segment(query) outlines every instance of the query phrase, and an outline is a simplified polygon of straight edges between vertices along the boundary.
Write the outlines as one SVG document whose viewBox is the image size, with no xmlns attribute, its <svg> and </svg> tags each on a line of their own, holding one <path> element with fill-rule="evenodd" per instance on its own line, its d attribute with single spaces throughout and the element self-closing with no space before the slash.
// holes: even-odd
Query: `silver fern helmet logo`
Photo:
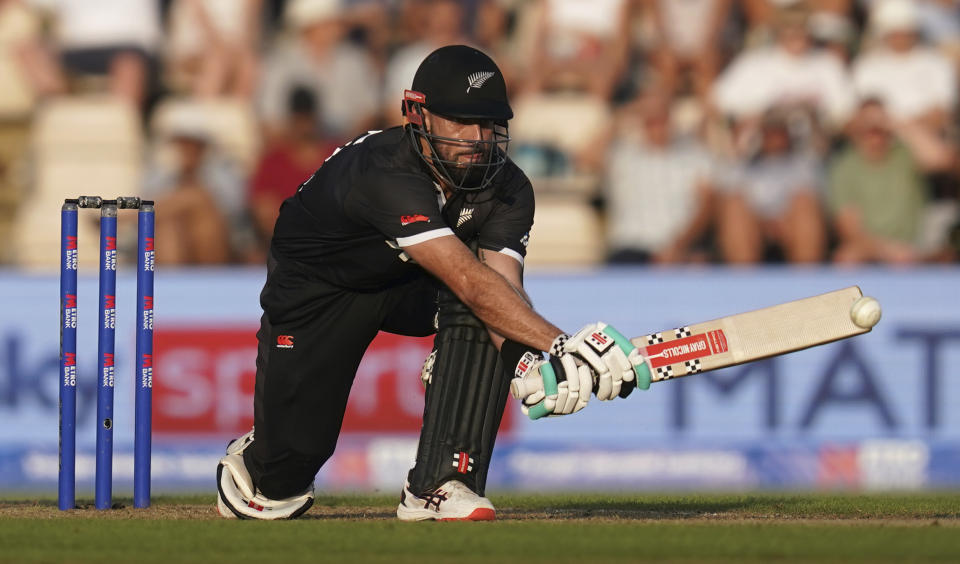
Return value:
<svg viewBox="0 0 960 564">
<path fill-rule="evenodd" d="M 470 74 L 467 78 L 468 80 L 468 87 L 465 93 L 469 93 L 471 88 L 478 88 L 482 87 L 484 83 L 492 77 L 495 73 L 491 71 L 481 71 Z"/>
</svg>

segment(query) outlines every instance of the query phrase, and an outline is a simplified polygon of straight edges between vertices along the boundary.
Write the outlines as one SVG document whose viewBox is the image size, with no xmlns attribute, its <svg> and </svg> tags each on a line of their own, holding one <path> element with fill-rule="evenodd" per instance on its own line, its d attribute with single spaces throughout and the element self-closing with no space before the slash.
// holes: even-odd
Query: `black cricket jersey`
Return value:
<svg viewBox="0 0 960 564">
<path fill-rule="evenodd" d="M 315 173 L 298 188 L 297 192 L 282 204 L 272 240 L 272 252 L 278 261 L 292 260 L 304 266 L 324 281 L 343 288 L 368 291 L 389 287 L 418 275 L 423 270 L 403 253 L 403 248 L 437 237 L 454 234 L 464 242 L 476 240 L 480 248 L 507 254 L 522 263 L 534 213 L 533 189 L 525 174 L 509 158 L 490 188 L 477 192 L 458 191 L 446 202 L 401 126 L 382 131 L 368 132 L 336 150 Z"/>
</svg>

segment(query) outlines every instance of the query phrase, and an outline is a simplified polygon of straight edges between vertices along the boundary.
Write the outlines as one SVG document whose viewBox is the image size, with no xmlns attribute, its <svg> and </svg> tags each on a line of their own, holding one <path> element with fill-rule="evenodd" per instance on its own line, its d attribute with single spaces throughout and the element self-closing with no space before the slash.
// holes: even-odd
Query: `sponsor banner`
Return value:
<svg viewBox="0 0 960 564">
<path fill-rule="evenodd" d="M 954 367 L 960 366 L 960 304 L 953 295 L 960 284 L 960 270 L 939 268 L 902 270 L 866 269 L 839 270 L 782 268 L 743 271 L 704 269 L 659 270 L 613 269 L 583 275 L 534 278 L 526 285 L 539 311 L 562 327 L 576 327 L 586 320 L 602 319 L 629 337 L 664 331 L 854 285 L 881 302 L 884 316 L 872 332 L 843 341 L 753 363 L 654 384 L 647 392 L 634 392 L 627 400 L 593 404 L 574 416 L 524 423 L 515 433 L 524 440 L 549 441 L 557 437 L 572 437 L 590 444 L 684 445 L 732 440 L 742 444 L 779 445 L 858 442 L 864 440 L 960 440 L 960 378 L 953 377 Z M 709 349 L 727 347 L 720 335 L 707 336 Z M 701 353 L 692 346 L 670 353 L 691 356 Z M 569 295 L 589 295 L 590 299 L 570 300 Z M 692 334 L 690 342 L 701 342 Z"/>
<path fill-rule="evenodd" d="M 162 376 L 154 379 L 154 434 L 160 438 L 166 435 L 237 436 L 249 430 L 253 424 L 253 398 L 257 354 L 256 327 L 233 329 L 188 326 L 180 327 L 157 323 L 154 356 Z M 432 338 L 416 338 L 380 333 L 370 345 L 358 370 L 342 427 L 343 433 L 406 433 L 419 431 L 423 406 L 423 389 L 418 380 L 422 364 L 432 347 Z M 512 411 L 505 415 L 500 432 L 509 432 L 514 418 Z M 276 347 L 293 346 L 294 336 L 285 336 L 277 341 Z M 322 367 L 318 367 L 318 377 L 322 377 Z"/>
<path fill-rule="evenodd" d="M 491 489 L 548 490 L 625 490 L 652 491 L 696 489 L 730 490 L 761 489 L 850 489 L 879 491 L 953 488 L 960 487 L 960 475 L 955 471 L 960 457 L 960 443 L 928 443 L 920 441 L 866 441 L 859 443 L 781 447 L 776 445 L 764 446 L 708 445 L 667 448 L 600 448 L 565 442 L 546 445 L 506 440 L 499 445 L 492 461 L 487 484 Z M 315 486 L 322 490 L 399 491 L 415 456 L 418 438 L 414 435 L 373 436 L 345 435 L 335 455 L 318 474 Z M 162 442 L 155 447 L 152 458 L 154 491 L 209 490 L 224 445 Z M 47 448 L 0 449 L 0 488 L 10 490 L 52 487 L 56 483 L 58 463 L 56 450 Z M 121 447 L 114 455 L 114 474 L 118 495 L 129 495 L 133 480 L 133 452 Z M 92 494 L 96 458 L 92 450 L 81 450 L 77 457 L 77 487 L 82 496 Z"/>
<path fill-rule="evenodd" d="M 514 487 L 531 490 L 576 487 L 590 489 L 619 488 L 666 489 L 696 486 L 702 488 L 740 488 L 758 485 L 758 477 L 753 474 L 748 456 L 743 452 L 718 448 L 688 449 L 657 448 L 651 449 L 607 449 L 584 447 L 564 448 L 542 447 L 509 448 L 498 454 L 504 460 L 504 481 Z"/>
<path fill-rule="evenodd" d="M 960 379 L 952 374 L 960 363 L 960 303 L 953 294 L 960 285 L 960 268 L 927 268 L 907 270 L 755 269 L 612 269 L 586 273 L 529 275 L 526 285 L 540 312 L 568 332 L 600 318 L 629 337 L 680 327 L 857 284 L 884 305 L 883 319 L 871 333 L 849 340 L 755 363 L 656 384 L 649 390 L 609 402 L 593 402 L 579 414 L 530 422 L 521 415 L 514 399 L 509 400 L 500 442 L 503 453 L 551 455 L 561 468 L 571 452 L 584 452 L 595 464 L 610 453 L 631 452 L 625 465 L 638 476 L 653 476 L 658 468 L 682 468 L 687 477 L 724 444 L 715 462 L 723 471 L 715 484 L 702 476 L 682 484 L 777 487 L 884 488 L 890 483 L 939 487 L 960 482 L 960 456 L 952 445 L 960 444 Z M 155 291 L 154 428 L 158 453 L 193 455 L 190 447 L 200 441 L 206 456 L 215 457 L 227 441 L 250 428 L 262 268 L 158 272 Z M 30 275 L 0 269 L 0 454 L 0 468 L 22 468 L 24 452 L 56 452 L 59 367 L 58 276 Z M 417 377 L 432 340 L 382 335 L 371 345 L 355 379 L 338 452 L 320 475 L 335 487 L 379 487 L 412 461 L 409 444 L 419 428 L 424 393 Z M 78 328 L 78 351 L 69 376 L 77 382 L 78 452 L 93 452 L 97 363 L 97 277 L 82 271 L 70 324 Z M 117 341 L 114 371 L 116 393 L 114 438 L 118 454 L 132 446 L 136 296 L 134 273 L 120 267 L 115 298 Z M 503 485 L 524 484 L 528 474 L 503 460 L 492 471 Z M 725 336 L 708 334 L 678 355 L 725 349 Z M 17 470 L 0 479 L 30 485 L 35 474 Z M 596 478 L 598 484 L 621 484 L 615 468 Z M 287 335 L 274 346 L 301 346 L 295 335 Z"/>
<path fill-rule="evenodd" d="M 163 327 L 162 317 L 156 322 L 154 348 L 155 373 L 153 389 L 153 432 L 157 436 L 168 434 L 238 436 L 252 427 L 252 407 L 257 353 L 256 328 L 185 327 L 172 329 Z"/>
</svg>

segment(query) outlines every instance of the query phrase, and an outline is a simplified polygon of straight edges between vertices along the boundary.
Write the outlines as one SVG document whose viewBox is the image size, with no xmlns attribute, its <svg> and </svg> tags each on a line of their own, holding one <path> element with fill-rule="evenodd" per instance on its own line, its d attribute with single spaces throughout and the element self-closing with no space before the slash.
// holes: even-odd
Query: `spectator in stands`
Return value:
<svg viewBox="0 0 960 564">
<path fill-rule="evenodd" d="M 846 15 L 830 11 L 821 11 L 811 15 L 809 22 L 809 29 L 814 45 L 835 56 L 846 67 L 849 63 L 856 44 L 856 31 L 853 21 Z"/>
<path fill-rule="evenodd" d="M 920 10 L 919 34 L 951 61 L 955 72 L 960 72 L 960 3 L 955 0 L 920 0 L 916 7 Z"/>
<path fill-rule="evenodd" d="M 347 35 L 350 41 L 362 47 L 379 73 L 383 71 L 393 38 L 393 6 L 396 0 L 341 0 L 343 16 L 347 29 Z"/>
<path fill-rule="evenodd" d="M 772 110 L 764 116 L 756 133 L 756 152 L 746 160 L 734 164 L 720 176 L 721 195 L 718 218 L 718 242 L 725 262 L 740 264 L 784 260 L 793 263 L 809 263 L 822 260 L 825 251 L 826 235 L 820 199 L 820 162 L 812 153 L 799 147 L 793 138 L 784 115 Z"/>
<path fill-rule="evenodd" d="M 27 162 L 30 133 L 30 123 L 37 100 L 38 89 L 32 79 L 37 68 L 34 62 L 40 49 L 41 21 L 35 11 L 21 0 L 0 0 L 0 95 L 0 241 L 13 241 L 14 221 L 24 199 L 23 171 Z M 0 265 L 12 261 L 14 245 L 7 244 L 0 248 Z"/>
<path fill-rule="evenodd" d="M 951 60 L 956 70 L 960 70 L 960 4 L 955 0 L 920 0 L 917 5 L 919 12 L 919 20 L 918 24 L 920 33 L 928 42 Z"/>
<path fill-rule="evenodd" d="M 679 2 L 668 0 L 655 0 L 651 5 L 656 32 L 652 63 L 658 74 L 658 78 L 670 94 L 682 89 L 682 83 L 687 76 L 693 91 L 702 101 L 706 101 L 712 83 L 721 63 L 720 34 L 729 16 L 731 0 L 696 0 Z"/>
<path fill-rule="evenodd" d="M 784 8 L 799 8 L 809 11 L 813 19 L 817 19 L 823 15 L 830 15 L 848 20 L 853 15 L 854 7 L 854 0 L 739 0 L 740 8 L 746 21 L 746 27 L 743 42 L 745 48 L 750 49 L 771 43 L 777 34 L 777 25 L 778 13 Z"/>
<path fill-rule="evenodd" d="M 429 12 L 430 0 L 393 0 L 392 35 L 392 41 L 395 46 L 405 45 L 418 41 L 422 35 L 429 19 Z"/>
<path fill-rule="evenodd" d="M 294 194 L 299 185 L 310 177 L 336 148 L 337 143 L 318 134 L 317 103 L 312 93 L 305 89 L 296 89 L 291 93 L 288 114 L 289 125 L 284 131 L 284 137 L 266 148 L 257 165 L 251 181 L 248 203 L 257 239 L 257 253 L 260 259 L 264 259 L 281 203 L 288 197 Z"/>
<path fill-rule="evenodd" d="M 917 127 L 915 122 L 893 122 L 881 101 L 874 99 L 863 102 L 851 126 L 851 145 L 836 157 L 829 169 L 828 200 L 839 242 L 832 259 L 839 263 L 856 263 L 871 262 L 909 264 L 935 256 L 948 245 L 947 232 L 957 218 L 955 209 L 952 217 L 940 208 L 929 208 L 924 169 L 956 166 L 956 154 L 950 146 L 941 142 L 924 127 Z"/>
<path fill-rule="evenodd" d="M 166 45 L 169 82 L 174 89 L 187 92 L 200 97 L 226 96 L 248 98 L 253 95 L 258 65 L 257 49 L 260 43 L 263 0 L 172 0 L 169 28 Z"/>
<path fill-rule="evenodd" d="M 870 13 L 870 37 L 873 43 L 854 63 L 854 82 L 861 99 L 877 98 L 883 103 L 891 122 L 890 126 L 898 138 L 907 145 L 922 171 L 929 198 L 923 221 L 920 247 L 921 253 L 929 252 L 942 233 L 942 223 L 957 215 L 957 199 L 960 194 L 957 169 L 951 158 L 930 158 L 937 155 L 954 154 L 957 148 L 954 118 L 957 108 L 957 72 L 952 62 L 939 51 L 921 41 L 921 12 L 918 4 L 904 0 L 877 0 Z"/>
<path fill-rule="evenodd" d="M 513 13 L 507 6 L 507 0 L 478 0 L 472 30 L 472 38 L 477 47 L 487 53 L 502 53 L 506 55 L 511 51 L 510 36 L 511 20 Z"/>
<path fill-rule="evenodd" d="M 346 28 L 339 0 L 292 0 L 286 5 L 284 18 L 294 35 L 290 41 L 282 41 L 274 48 L 265 61 L 260 86 L 259 107 L 268 139 L 282 137 L 282 131 L 286 124 L 287 102 L 292 91 L 299 86 L 313 91 L 320 105 L 321 127 L 332 135 L 345 138 L 355 136 L 376 124 L 379 107 L 379 77 L 370 57 L 364 50 L 345 39 Z"/>
<path fill-rule="evenodd" d="M 538 10 L 539 19 L 531 67 L 527 69 L 525 89 L 532 93 L 543 92 L 570 91 L 587 94 L 600 100 L 609 101 L 626 67 L 628 48 L 628 16 L 630 6 L 628 0 L 541 0 L 533 6 Z"/>
<path fill-rule="evenodd" d="M 156 237 L 164 243 L 157 247 L 157 262 L 176 265 L 221 264 L 232 261 L 240 249 L 233 249 L 236 237 L 244 232 L 237 222 L 242 220 L 233 202 L 239 202 L 243 213 L 243 180 L 237 168 L 217 151 L 209 132 L 204 126 L 202 115 L 184 112 L 177 121 L 171 124 L 168 151 L 160 151 L 145 173 L 143 195 L 157 201 Z"/>
<path fill-rule="evenodd" d="M 713 102 L 721 113 L 734 119 L 738 125 L 737 146 L 744 152 L 743 142 L 749 138 L 758 118 L 773 108 L 802 115 L 812 133 L 824 128 L 829 133 L 843 127 L 853 108 L 854 98 L 850 81 L 841 61 L 828 52 L 814 48 L 808 30 L 808 12 L 802 8 L 792 7 L 779 10 L 776 19 L 776 44 L 743 51 L 718 78 L 713 95 Z M 817 143 L 817 139 L 797 139 L 801 141 Z"/>
<path fill-rule="evenodd" d="M 445 45 L 470 43 L 463 33 L 463 8 L 458 0 L 416 0 L 420 29 L 417 40 L 402 46 L 390 57 L 386 70 L 382 98 L 384 105 L 382 112 L 384 123 L 388 126 L 400 124 L 401 114 L 396 100 L 402 98 L 404 90 L 410 87 L 416 70 L 425 57 L 436 49 Z"/>
<path fill-rule="evenodd" d="M 50 93 L 72 92 L 86 88 L 88 84 L 75 80 L 90 77 L 106 78 L 105 90 L 139 108 L 146 100 L 149 86 L 156 68 L 156 52 L 161 36 L 159 6 L 154 0 L 58 0 L 47 3 L 55 24 L 55 40 L 59 61 L 51 65 L 42 82 Z"/>
<path fill-rule="evenodd" d="M 27 117 L 33 110 L 38 95 L 56 91 L 61 86 L 59 70 L 43 43 L 43 29 L 42 12 L 24 0 L 0 0 L 0 74 L 3 89 L 0 93 L 0 116 L 4 119 Z"/>
<path fill-rule="evenodd" d="M 937 51 L 920 43 L 918 35 L 919 14 L 914 3 L 908 0 L 877 0 L 870 14 L 870 32 L 875 45 L 856 58 L 853 68 L 853 79 L 856 90 L 861 99 L 876 98 L 881 100 L 890 116 L 897 121 L 920 120 L 938 131 L 945 126 L 956 109 L 957 97 L 957 75 L 949 60 Z"/>
<path fill-rule="evenodd" d="M 473 22 L 467 21 L 470 38 L 470 43 L 496 60 L 506 80 L 509 97 L 513 99 L 524 78 L 519 70 L 522 65 L 519 55 L 516 20 L 517 3 L 510 0 L 476 0 Z"/>
<path fill-rule="evenodd" d="M 917 4 L 917 8 L 920 12 L 919 17 L 919 28 L 920 34 L 928 43 L 949 59 L 953 66 L 955 72 L 960 73 L 960 3 L 955 0 L 920 0 Z"/>
<path fill-rule="evenodd" d="M 710 182 L 713 173 L 711 156 L 695 138 L 676 138 L 671 127 L 670 97 L 664 91 L 651 90 L 625 109 L 621 128 L 615 136 L 610 149 L 606 171 L 605 196 L 607 216 L 609 263 L 651 262 L 664 264 L 705 261 L 708 256 L 703 247 L 704 239 L 711 222 L 713 197 Z"/>
<path fill-rule="evenodd" d="M 599 142 L 607 135 L 612 117 L 611 98 L 627 67 L 629 4 L 626 0 L 606 0 L 595 2 L 580 0 L 542 0 L 527 4 L 521 16 L 526 22 L 534 22 L 534 39 L 523 72 L 523 81 L 514 104 L 515 117 L 511 124 L 511 151 L 515 158 L 534 179 L 535 186 L 548 191 L 552 189 L 538 179 L 550 178 L 561 189 L 593 194 L 602 169 L 604 144 Z"/>
</svg>

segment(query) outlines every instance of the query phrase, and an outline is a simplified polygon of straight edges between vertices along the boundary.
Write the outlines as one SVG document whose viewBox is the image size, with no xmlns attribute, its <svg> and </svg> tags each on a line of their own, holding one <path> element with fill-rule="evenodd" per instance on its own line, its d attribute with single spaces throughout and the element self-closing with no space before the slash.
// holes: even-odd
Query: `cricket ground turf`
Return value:
<svg viewBox="0 0 960 564">
<path fill-rule="evenodd" d="M 80 509 L 61 513 L 52 498 L 18 498 L 8 495 L 0 500 L 0 562 L 137 562 L 366 562 L 399 563 L 545 562 L 960 562 L 960 492 L 845 495 L 811 494 L 574 494 L 525 495 L 489 492 L 498 509 L 498 521 L 475 523 L 402 523 L 395 519 L 396 496 L 318 496 L 313 508 L 297 521 L 267 522 L 225 520 L 216 515 L 212 496 L 156 497 L 148 510 L 133 510 L 129 499 L 119 499 L 113 510 L 102 512 L 92 509 L 92 500 L 80 498 Z"/>
</svg>

